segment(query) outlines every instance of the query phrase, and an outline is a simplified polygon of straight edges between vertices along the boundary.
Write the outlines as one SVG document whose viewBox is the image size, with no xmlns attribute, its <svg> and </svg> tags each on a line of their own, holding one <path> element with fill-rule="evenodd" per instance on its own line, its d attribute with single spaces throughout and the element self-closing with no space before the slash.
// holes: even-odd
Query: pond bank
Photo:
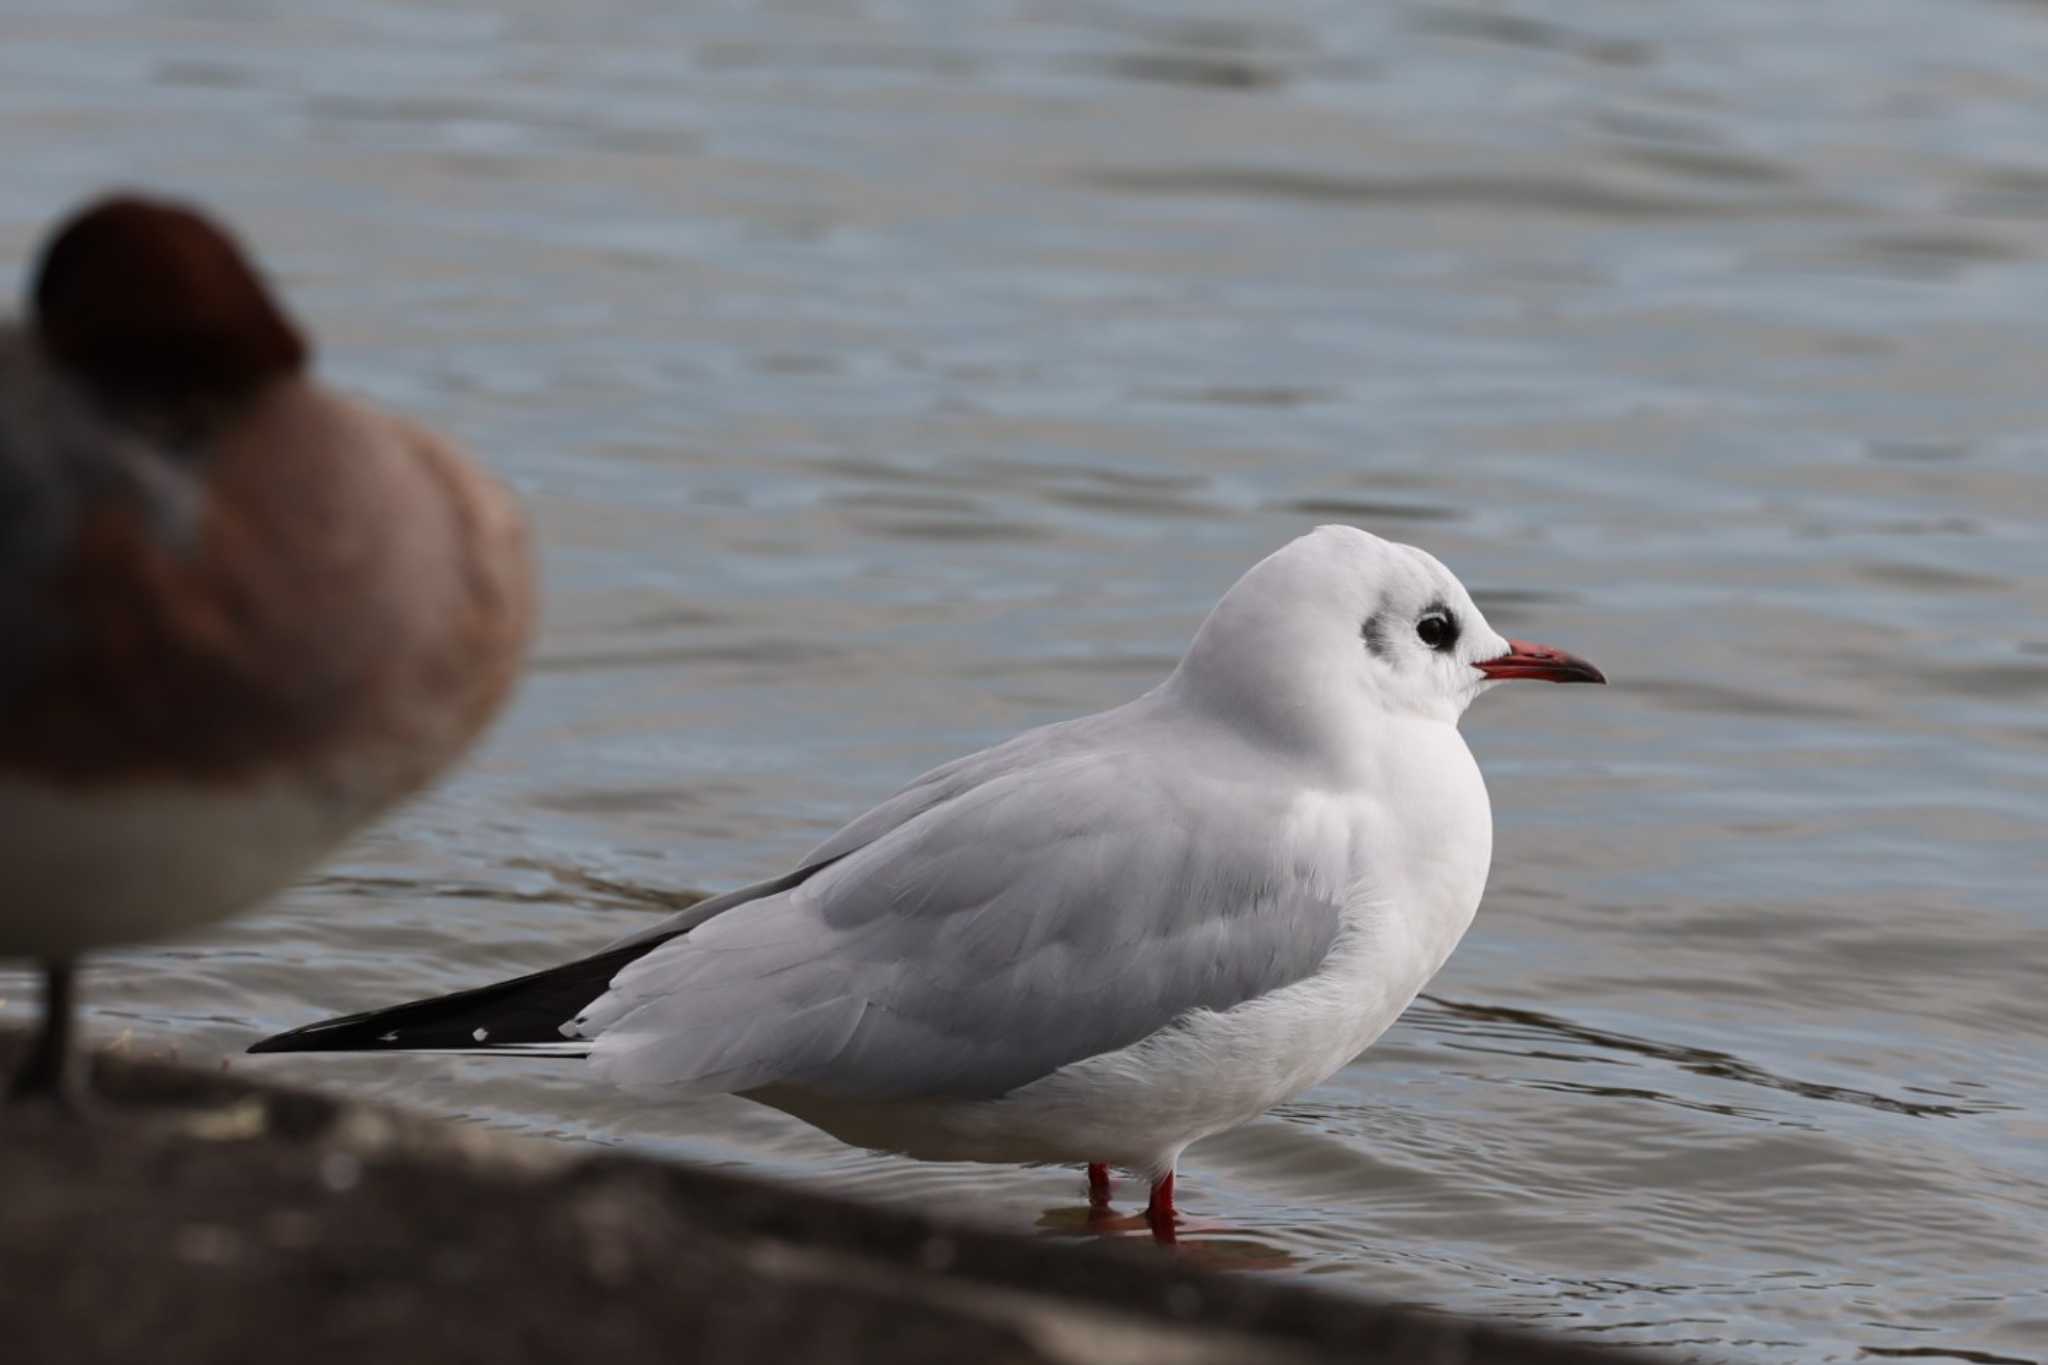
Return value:
<svg viewBox="0 0 2048 1365">
<path fill-rule="evenodd" d="M 226 1074 L 103 1055 L 96 1060 L 97 1111 L 82 1123 L 29 1107 L 0 1108 L 0 1315 L 13 1361 L 276 1362 L 312 1365 L 601 1360 L 610 1365 L 661 1361 L 1178 1363 L 1354 1360 L 1626 1365 L 1652 1356 L 1571 1344 L 1451 1317 L 1390 1308 L 1269 1277 L 1217 1275 L 1143 1245 L 1072 1245 L 954 1226 L 743 1178 L 633 1157 L 601 1156 L 320 1094 L 254 1084 Z M 21 1036 L 0 1034 L 0 1067 L 10 1067 Z"/>
</svg>

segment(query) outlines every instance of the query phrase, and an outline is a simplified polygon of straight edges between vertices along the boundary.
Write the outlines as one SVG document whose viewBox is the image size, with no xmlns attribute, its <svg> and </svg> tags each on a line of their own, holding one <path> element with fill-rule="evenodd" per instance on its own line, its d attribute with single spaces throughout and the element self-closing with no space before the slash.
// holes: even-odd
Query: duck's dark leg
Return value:
<svg viewBox="0 0 2048 1365">
<path fill-rule="evenodd" d="M 77 1108 L 84 1094 L 84 1057 L 73 1045 L 75 962 L 55 959 L 44 964 L 45 984 L 41 1024 L 24 1061 L 12 1079 L 8 1093 L 15 1099 L 52 1101 L 65 1108 Z"/>
<path fill-rule="evenodd" d="M 1089 1163 L 1087 1169 L 1089 1188 L 1089 1203 L 1092 1208 L 1102 1209 L 1109 1207 L 1111 1196 L 1111 1180 L 1107 1163 Z"/>
</svg>

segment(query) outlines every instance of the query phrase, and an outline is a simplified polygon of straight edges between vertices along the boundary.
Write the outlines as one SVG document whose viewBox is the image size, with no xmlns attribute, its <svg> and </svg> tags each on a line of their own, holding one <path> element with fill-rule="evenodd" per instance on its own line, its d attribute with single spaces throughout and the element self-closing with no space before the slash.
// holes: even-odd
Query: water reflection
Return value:
<svg viewBox="0 0 2048 1365">
<path fill-rule="evenodd" d="M 1305 1266 L 1305 1259 L 1277 1241 L 1263 1240 L 1251 1231 L 1196 1218 L 1184 1221 L 1177 1229 L 1174 1242 L 1158 1245 L 1142 1212 L 1128 1213 L 1082 1205 L 1049 1207 L 1040 1214 L 1035 1226 L 1044 1235 L 1055 1237 L 1125 1239 L 1158 1246 L 1160 1252 L 1218 1271 L 1280 1271 Z"/>
</svg>

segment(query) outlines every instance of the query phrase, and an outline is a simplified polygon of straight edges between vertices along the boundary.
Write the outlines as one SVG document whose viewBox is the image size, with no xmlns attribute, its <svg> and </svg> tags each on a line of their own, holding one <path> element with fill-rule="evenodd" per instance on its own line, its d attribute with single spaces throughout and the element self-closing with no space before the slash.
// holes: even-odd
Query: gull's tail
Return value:
<svg viewBox="0 0 2048 1365">
<path fill-rule="evenodd" d="M 247 1049 L 252 1053 L 362 1051 L 456 1051 L 555 1056 L 583 1056 L 589 1052 L 589 1041 L 566 1038 L 560 1028 L 603 993 L 619 970 L 669 936 L 626 943 L 580 960 L 520 977 L 443 996 L 343 1016 L 294 1029 L 263 1040 Z"/>
<path fill-rule="evenodd" d="M 344 1016 L 311 1024 L 262 1040 L 247 1049 L 252 1053 L 348 1051 L 449 1051 L 582 1057 L 590 1051 L 590 1041 L 564 1037 L 561 1028 L 607 991 L 614 976 L 635 959 L 730 908 L 788 890 L 843 854 L 809 863 L 789 874 L 698 901 L 664 920 L 590 956 L 532 974 L 452 994 Z"/>
</svg>

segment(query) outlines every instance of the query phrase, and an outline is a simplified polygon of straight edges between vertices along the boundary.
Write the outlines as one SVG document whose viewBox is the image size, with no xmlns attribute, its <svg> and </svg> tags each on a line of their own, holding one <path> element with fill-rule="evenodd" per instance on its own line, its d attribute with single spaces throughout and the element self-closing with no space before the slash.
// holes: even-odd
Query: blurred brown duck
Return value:
<svg viewBox="0 0 2048 1365">
<path fill-rule="evenodd" d="M 37 263 L 29 320 L 0 324 L 0 863 L 8 884 L 0 912 L 0 955 L 38 959 L 48 983 L 40 1031 L 12 1087 L 14 1094 L 76 1098 L 80 1068 L 70 1040 L 76 962 L 90 949 L 181 933 L 246 909 L 305 871 L 357 827 L 429 782 L 474 741 L 514 685 L 533 619 L 532 576 L 524 522 L 511 495 L 452 445 L 416 424 L 332 392 L 311 375 L 309 346 L 233 240 L 206 217 L 180 204 L 123 196 L 92 204 L 60 229 Z"/>
</svg>

